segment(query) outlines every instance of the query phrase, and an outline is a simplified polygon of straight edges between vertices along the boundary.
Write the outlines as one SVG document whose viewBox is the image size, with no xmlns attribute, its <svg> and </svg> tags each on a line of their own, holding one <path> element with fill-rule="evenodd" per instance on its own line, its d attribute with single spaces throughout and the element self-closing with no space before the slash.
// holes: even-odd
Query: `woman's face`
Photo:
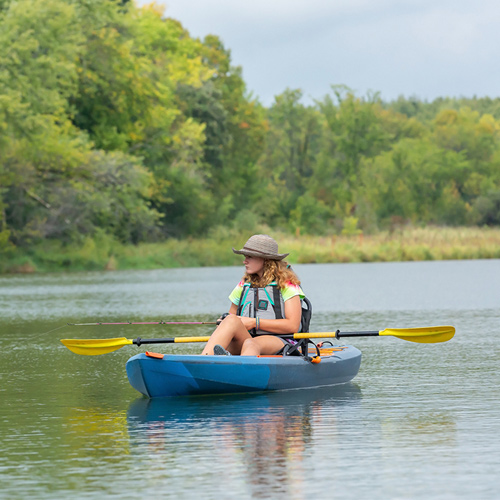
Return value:
<svg viewBox="0 0 500 500">
<path fill-rule="evenodd" d="M 249 256 L 245 256 L 243 263 L 245 267 L 247 274 L 256 274 L 262 276 L 264 265 L 264 259 L 259 257 Z"/>
</svg>

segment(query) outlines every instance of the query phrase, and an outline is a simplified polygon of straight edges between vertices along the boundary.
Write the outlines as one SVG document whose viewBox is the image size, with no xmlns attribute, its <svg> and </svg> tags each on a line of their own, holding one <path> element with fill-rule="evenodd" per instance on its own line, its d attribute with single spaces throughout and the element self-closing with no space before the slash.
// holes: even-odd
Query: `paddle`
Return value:
<svg viewBox="0 0 500 500">
<path fill-rule="evenodd" d="M 350 332 L 330 332 L 308 333 L 298 333 L 287 335 L 281 335 L 281 337 L 293 339 L 318 338 L 332 338 L 374 336 L 394 336 L 403 340 L 421 343 L 435 343 L 448 341 L 454 336 L 455 328 L 451 326 L 438 326 L 434 327 L 430 327 L 399 329 L 387 329 L 380 331 Z M 84 355 L 98 355 L 112 352 L 127 345 L 133 345 L 169 343 L 178 343 L 207 342 L 210 337 L 206 336 L 204 337 L 182 337 L 159 339 L 143 339 L 139 338 L 133 340 L 124 338 L 100 339 L 62 339 L 61 341 L 68 349 L 77 354 Z"/>
</svg>

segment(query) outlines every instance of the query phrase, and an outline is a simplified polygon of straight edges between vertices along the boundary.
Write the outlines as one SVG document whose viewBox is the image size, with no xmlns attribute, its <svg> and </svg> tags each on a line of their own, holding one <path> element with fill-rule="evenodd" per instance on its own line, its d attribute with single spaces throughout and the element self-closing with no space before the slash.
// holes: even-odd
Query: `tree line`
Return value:
<svg viewBox="0 0 500 500">
<path fill-rule="evenodd" d="M 500 225 L 500 98 L 443 98 L 428 102 L 409 97 L 385 103 L 376 92 L 360 97 L 345 86 L 332 86 L 332 92 L 310 105 L 303 104 L 301 90 L 287 89 L 267 108 L 247 92 L 240 67 L 232 66 L 230 52 L 215 34 L 201 40 L 191 37 L 178 21 L 166 17 L 157 5 L 138 8 L 129 2 L 105 0 L 0 0 L 0 252 L 25 249 L 50 238 L 70 245 L 103 233 L 125 244 L 169 238 L 206 235 L 223 227 L 249 227 L 262 222 L 273 228 L 311 234 L 374 232 L 397 224 Z"/>
</svg>

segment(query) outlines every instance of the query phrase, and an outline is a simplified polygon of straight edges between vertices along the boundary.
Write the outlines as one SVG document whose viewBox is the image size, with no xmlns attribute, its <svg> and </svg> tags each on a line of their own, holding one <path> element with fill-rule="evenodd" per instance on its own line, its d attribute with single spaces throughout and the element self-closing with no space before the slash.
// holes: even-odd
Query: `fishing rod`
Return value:
<svg viewBox="0 0 500 500">
<path fill-rule="evenodd" d="M 105 322 L 83 323 L 67 323 L 68 326 L 97 326 L 120 325 L 216 325 L 220 323 L 219 321 L 215 322 L 201 322 L 179 321 L 156 321 L 154 322 Z"/>
</svg>

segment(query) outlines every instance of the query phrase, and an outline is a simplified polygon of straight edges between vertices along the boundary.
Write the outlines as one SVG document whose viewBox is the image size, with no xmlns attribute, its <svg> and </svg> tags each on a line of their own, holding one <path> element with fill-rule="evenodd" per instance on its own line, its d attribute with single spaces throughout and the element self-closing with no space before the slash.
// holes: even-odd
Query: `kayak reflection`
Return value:
<svg viewBox="0 0 500 500">
<path fill-rule="evenodd" d="M 209 460 L 215 472 L 241 474 L 242 470 L 253 497 L 260 497 L 272 494 L 300 494 L 303 478 L 303 460 L 314 452 L 312 442 L 324 438 L 324 429 L 328 427 L 326 434 L 330 439 L 337 424 L 338 411 L 344 420 L 346 411 L 360 409 L 361 391 L 357 385 L 349 383 L 342 385 L 315 389 L 265 393 L 248 395 L 146 399 L 141 397 L 131 403 L 127 417 L 132 454 L 153 460 L 157 466 L 159 455 L 165 465 L 185 453 L 199 461 Z"/>
</svg>

